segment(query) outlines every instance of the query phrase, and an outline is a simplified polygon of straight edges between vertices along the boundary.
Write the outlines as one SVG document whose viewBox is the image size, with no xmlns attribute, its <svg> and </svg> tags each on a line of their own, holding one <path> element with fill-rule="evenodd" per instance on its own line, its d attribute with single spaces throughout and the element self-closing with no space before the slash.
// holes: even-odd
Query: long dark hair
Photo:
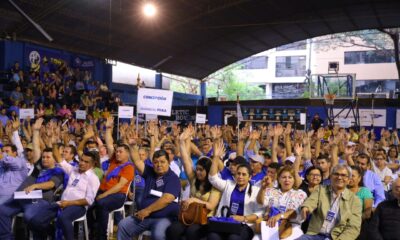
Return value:
<svg viewBox="0 0 400 240">
<path fill-rule="evenodd" d="M 252 176 L 252 172 L 251 168 L 249 164 L 243 163 L 244 164 L 240 164 L 237 166 L 237 170 L 238 172 L 239 168 L 246 168 L 250 177 Z M 252 192 L 252 185 L 250 181 L 249 180 L 249 184 L 248 182 L 249 186 L 248 195 L 251 196 Z"/>
<path fill-rule="evenodd" d="M 212 185 L 208 179 L 209 173 L 211 166 L 212 162 L 210 158 L 206 157 L 199 157 L 201 158 L 197 161 L 197 165 L 201 166 L 206 172 L 206 176 L 205 180 L 203 184 L 204 191 L 205 193 L 211 191 L 212 187 Z M 195 179 L 195 188 L 198 192 L 200 189 L 200 187 L 202 184 L 203 183 L 196 178 Z"/>
<path fill-rule="evenodd" d="M 356 166 L 351 166 L 352 171 L 354 171 L 358 172 L 358 173 L 360 177 L 360 181 L 358 185 L 359 187 L 363 187 L 364 185 L 363 180 L 364 172 L 360 167 Z"/>
</svg>

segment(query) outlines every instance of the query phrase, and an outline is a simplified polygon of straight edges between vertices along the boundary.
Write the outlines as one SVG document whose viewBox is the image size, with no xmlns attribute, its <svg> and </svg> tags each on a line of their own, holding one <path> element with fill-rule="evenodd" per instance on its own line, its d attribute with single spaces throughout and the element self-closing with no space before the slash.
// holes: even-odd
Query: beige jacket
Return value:
<svg viewBox="0 0 400 240">
<path fill-rule="evenodd" d="M 361 226 L 362 209 L 360 200 L 354 193 L 347 189 L 345 189 L 339 203 L 339 214 L 340 222 L 332 229 L 331 234 L 332 239 L 349 240 L 357 238 L 360 232 Z M 308 199 L 307 198 L 300 208 L 307 207 L 312 215 L 307 234 L 312 235 L 319 234 L 328 211 L 330 210 L 331 196 L 332 196 L 330 187 L 321 186 L 312 193 Z"/>
</svg>

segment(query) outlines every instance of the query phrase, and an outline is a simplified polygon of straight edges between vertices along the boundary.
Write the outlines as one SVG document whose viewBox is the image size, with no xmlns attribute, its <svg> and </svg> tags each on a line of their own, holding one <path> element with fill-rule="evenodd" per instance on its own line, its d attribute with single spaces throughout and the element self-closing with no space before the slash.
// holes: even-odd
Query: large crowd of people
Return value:
<svg viewBox="0 0 400 240">
<path fill-rule="evenodd" d="M 23 212 L 23 221 L 34 239 L 46 239 L 48 235 L 58 239 L 75 239 L 73 221 L 86 215 L 90 232 L 90 239 L 107 239 L 110 235 L 109 229 L 110 213 L 124 206 L 127 201 L 133 201 L 132 212 L 125 215 L 113 214 L 117 240 L 129 240 L 149 230 L 152 239 L 267 239 L 264 233 L 278 227 L 279 239 L 344 239 L 400 239 L 400 168 L 398 131 L 382 129 L 379 140 L 372 130 L 320 126 L 321 121 L 314 121 L 308 131 L 295 129 L 289 124 L 261 125 L 253 126 L 248 122 L 239 129 L 229 125 L 217 126 L 187 123 L 183 124 L 153 121 L 136 125 L 134 120 L 117 125 L 109 112 L 119 104 L 104 86 L 90 80 L 90 74 L 75 72 L 62 64 L 53 72 L 49 68 L 25 78 L 17 63 L 12 70 L 14 92 L 3 103 L 0 119 L 0 239 L 14 239 L 14 224 L 16 215 Z M 196 204 L 204 206 L 209 221 L 222 222 L 233 227 L 216 228 L 211 224 L 185 222 L 179 215 Z M 36 107 L 35 119 L 18 120 L 18 108 Z M 86 121 L 73 120 L 73 110 L 86 109 L 91 117 Z M 35 192 L 41 193 L 39 198 L 28 198 Z M 16 192 L 25 194 L 27 198 L 16 197 Z"/>
</svg>

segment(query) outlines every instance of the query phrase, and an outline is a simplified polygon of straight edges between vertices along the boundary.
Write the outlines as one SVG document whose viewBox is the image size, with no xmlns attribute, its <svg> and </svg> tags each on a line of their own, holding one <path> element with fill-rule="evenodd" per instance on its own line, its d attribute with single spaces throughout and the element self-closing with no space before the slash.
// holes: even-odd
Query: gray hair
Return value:
<svg viewBox="0 0 400 240">
<path fill-rule="evenodd" d="M 333 174 L 337 172 L 338 170 L 345 169 L 348 173 L 348 177 L 351 178 L 352 176 L 352 169 L 347 165 L 343 164 L 339 164 L 335 166 L 332 169 L 331 175 L 332 174 Z"/>
</svg>

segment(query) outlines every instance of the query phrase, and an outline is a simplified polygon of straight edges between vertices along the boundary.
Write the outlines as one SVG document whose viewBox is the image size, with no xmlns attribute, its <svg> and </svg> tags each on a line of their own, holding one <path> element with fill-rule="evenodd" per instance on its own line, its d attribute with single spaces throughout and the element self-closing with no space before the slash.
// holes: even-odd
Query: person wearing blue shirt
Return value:
<svg viewBox="0 0 400 240">
<path fill-rule="evenodd" d="M 363 182 L 365 187 L 366 187 L 372 192 L 374 199 L 373 209 L 377 207 L 379 203 L 385 200 L 384 187 L 379 176 L 375 173 L 370 170 L 371 168 L 371 162 L 370 158 L 367 154 L 361 153 L 363 154 L 358 155 L 356 161 L 356 163 L 364 172 Z"/>
<path fill-rule="evenodd" d="M 137 146 L 131 147 L 131 156 L 138 171 L 145 180 L 146 183 L 142 200 L 137 212 L 132 216 L 123 219 L 118 225 L 117 240 L 131 239 L 136 236 L 147 230 L 151 230 L 151 239 L 158 240 L 162 240 L 166 238 L 166 230 L 173 220 L 177 219 L 179 211 L 178 197 L 180 196 L 181 186 L 178 176 L 170 169 L 170 165 L 169 156 L 167 152 L 163 150 L 156 151 L 153 155 L 153 167 L 148 166 L 144 162 L 140 160 Z"/>
<path fill-rule="evenodd" d="M 7 115 L 7 110 L 6 108 L 2 108 L 1 111 L 0 116 L 0 120 L 1 122 L 3 127 L 6 126 L 7 122 L 9 121 L 9 117 Z"/>
<path fill-rule="evenodd" d="M 15 145 L 8 144 L 3 147 L 2 152 L 4 153 L 0 153 L 0 173 L 1 171 L 0 178 L 0 204 L 1 204 L 12 198 L 14 192 L 26 178 L 28 174 L 28 170 L 25 158 L 23 157 L 17 156 L 17 149 Z"/>
<path fill-rule="evenodd" d="M 264 158 L 262 156 L 258 155 L 253 155 L 249 156 L 251 171 L 252 169 L 252 174 L 251 176 L 250 183 L 257 186 L 260 186 L 262 180 L 265 176 L 265 172 L 262 171 L 263 166 L 264 162 Z"/>
<path fill-rule="evenodd" d="M 58 187 L 62 184 L 66 185 L 68 179 L 63 170 L 55 165 L 55 160 L 51 148 L 43 149 L 41 165 L 36 165 L 36 171 L 24 180 L 22 184 L 18 187 L 17 191 L 24 191 L 28 193 L 35 190 L 41 190 L 43 195 L 42 199 L 38 199 L 34 201 L 31 199 L 11 199 L 0 206 L 0 239 L 13 239 L 13 235 L 11 227 L 13 218 L 17 213 L 22 212 L 24 213 L 24 220 L 29 228 L 40 227 L 40 223 L 34 220 L 33 217 L 45 207 L 54 202 L 54 193 Z M 42 232 L 33 232 L 34 240 L 48 230 L 44 228 Z"/>
<path fill-rule="evenodd" d="M 233 159 L 229 158 L 228 162 L 227 160 L 227 165 L 229 166 L 225 166 L 219 174 L 222 179 L 225 180 L 234 180 L 234 175 L 236 174 L 237 166 L 243 164 L 247 164 L 247 162 L 245 158 L 241 156 L 238 156 L 234 158 Z M 234 155 L 236 156 L 236 154 Z"/>
<path fill-rule="evenodd" d="M 317 164 L 315 165 L 321 169 L 323 173 L 322 180 L 322 185 L 326 186 L 330 185 L 330 177 L 331 163 L 331 159 L 326 155 L 320 154 L 320 157 L 319 155 L 316 162 Z"/>
</svg>

